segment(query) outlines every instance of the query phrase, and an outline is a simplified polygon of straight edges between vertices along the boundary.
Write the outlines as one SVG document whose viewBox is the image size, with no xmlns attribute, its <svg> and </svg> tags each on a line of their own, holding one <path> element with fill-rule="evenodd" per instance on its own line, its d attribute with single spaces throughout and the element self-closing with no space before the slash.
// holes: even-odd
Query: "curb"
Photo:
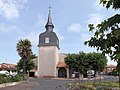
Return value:
<svg viewBox="0 0 120 90">
<path fill-rule="evenodd" d="M 50 79 L 57 80 L 97 80 L 95 79 L 99 80 L 97 79 L 103 79 L 103 77 L 98 77 L 94 78 L 52 78 Z"/>
<path fill-rule="evenodd" d="M 0 84 L 0 88 L 7 87 L 7 86 L 11 86 L 23 83 L 23 82 L 27 82 L 25 81 L 22 81 L 18 82 L 6 83 Z"/>
</svg>

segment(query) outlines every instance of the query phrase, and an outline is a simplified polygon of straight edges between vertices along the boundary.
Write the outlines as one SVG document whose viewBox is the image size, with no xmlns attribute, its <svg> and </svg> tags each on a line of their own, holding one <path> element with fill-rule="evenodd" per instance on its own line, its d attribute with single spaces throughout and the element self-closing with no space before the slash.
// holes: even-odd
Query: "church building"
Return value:
<svg viewBox="0 0 120 90">
<path fill-rule="evenodd" d="M 36 76 L 39 77 L 47 77 L 51 78 L 56 77 L 62 77 L 69 78 L 69 70 L 67 65 L 65 64 L 64 59 L 67 56 L 64 54 L 60 53 L 59 40 L 59 39 L 54 31 L 54 27 L 51 16 L 51 10 L 49 10 L 48 19 L 46 24 L 45 27 L 46 30 L 42 33 L 39 36 L 38 51 L 37 65 L 37 69 Z"/>
</svg>

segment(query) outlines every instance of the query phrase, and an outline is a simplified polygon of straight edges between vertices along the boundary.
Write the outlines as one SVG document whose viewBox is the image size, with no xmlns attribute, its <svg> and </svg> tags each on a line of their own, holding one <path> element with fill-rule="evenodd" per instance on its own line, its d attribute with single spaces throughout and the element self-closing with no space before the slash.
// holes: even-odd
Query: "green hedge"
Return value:
<svg viewBox="0 0 120 90">
<path fill-rule="evenodd" d="M 4 74 L 0 74 L 0 84 L 4 83 L 15 82 L 22 81 L 27 79 L 25 75 L 21 74 L 18 74 L 14 76 L 8 76 Z"/>
</svg>

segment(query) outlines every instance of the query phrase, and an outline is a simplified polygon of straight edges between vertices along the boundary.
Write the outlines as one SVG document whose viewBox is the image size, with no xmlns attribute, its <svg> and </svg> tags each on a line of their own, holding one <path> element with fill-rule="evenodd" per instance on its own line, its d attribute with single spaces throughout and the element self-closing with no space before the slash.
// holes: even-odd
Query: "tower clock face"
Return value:
<svg viewBox="0 0 120 90">
<path fill-rule="evenodd" d="M 49 37 L 45 37 L 45 43 L 49 43 Z"/>
</svg>

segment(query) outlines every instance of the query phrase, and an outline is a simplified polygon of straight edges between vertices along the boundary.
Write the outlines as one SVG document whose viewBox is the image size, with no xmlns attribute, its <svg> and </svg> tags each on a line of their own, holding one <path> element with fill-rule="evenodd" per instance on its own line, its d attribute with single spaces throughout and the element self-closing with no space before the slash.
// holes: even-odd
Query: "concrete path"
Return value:
<svg viewBox="0 0 120 90">
<path fill-rule="evenodd" d="M 24 82 L 20 84 L 12 86 L 4 87 L 5 88 L 0 88 L 0 90 L 30 90 L 35 87 L 39 86 L 39 83 L 31 81 L 29 82 Z"/>
<path fill-rule="evenodd" d="M 31 81 L 35 81 L 39 83 L 39 86 L 36 87 L 31 89 L 32 90 L 67 90 L 67 87 L 65 85 L 66 83 L 74 81 L 72 80 L 57 79 L 34 79 Z"/>
</svg>

